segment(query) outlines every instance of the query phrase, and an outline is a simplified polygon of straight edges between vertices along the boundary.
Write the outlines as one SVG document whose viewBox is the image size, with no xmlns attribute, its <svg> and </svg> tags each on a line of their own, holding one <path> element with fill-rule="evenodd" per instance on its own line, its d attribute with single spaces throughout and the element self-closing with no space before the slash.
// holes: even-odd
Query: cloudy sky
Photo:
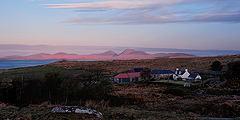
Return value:
<svg viewBox="0 0 240 120">
<path fill-rule="evenodd" d="M 210 49 L 221 50 L 240 50 L 240 0 L 0 0 L 0 44 L 16 44 L 37 45 L 41 44 L 52 45 L 67 45 L 90 46 L 113 46 L 159 48 L 194 49 L 199 50 L 206 50 Z"/>
</svg>

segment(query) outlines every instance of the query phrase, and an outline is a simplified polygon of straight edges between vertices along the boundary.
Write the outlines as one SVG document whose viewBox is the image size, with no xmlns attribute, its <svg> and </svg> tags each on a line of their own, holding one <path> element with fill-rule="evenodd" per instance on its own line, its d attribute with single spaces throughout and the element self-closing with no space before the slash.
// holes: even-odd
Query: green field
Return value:
<svg viewBox="0 0 240 120">
<path fill-rule="evenodd" d="M 21 78 L 28 79 L 39 79 L 43 78 L 45 73 L 50 71 L 54 71 L 58 72 L 58 71 L 63 75 L 67 75 L 86 74 L 90 74 L 90 72 L 83 70 L 75 69 L 71 69 L 63 67 L 57 67 L 41 66 L 36 66 L 32 67 L 29 67 L 13 69 L 9 70 L 1 71 L 0 74 L 0 81 L 4 79 L 4 78 L 7 79 Z"/>
</svg>

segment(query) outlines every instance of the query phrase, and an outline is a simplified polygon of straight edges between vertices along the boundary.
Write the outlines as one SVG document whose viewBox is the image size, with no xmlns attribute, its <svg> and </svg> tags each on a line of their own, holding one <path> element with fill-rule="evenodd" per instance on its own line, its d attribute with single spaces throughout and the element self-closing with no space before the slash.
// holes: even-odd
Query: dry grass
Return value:
<svg viewBox="0 0 240 120">
<path fill-rule="evenodd" d="M 104 101 L 98 102 L 89 100 L 85 102 L 85 107 L 95 109 L 103 113 L 104 119 L 140 119 L 144 120 L 149 119 L 168 119 L 172 120 L 179 119 L 195 119 L 199 116 L 225 117 L 236 117 L 240 116 L 239 112 L 240 108 L 240 97 L 236 96 L 232 97 L 217 96 L 213 97 L 206 96 L 194 95 L 190 97 L 185 98 L 166 94 L 158 93 L 159 90 L 163 91 L 168 88 L 166 86 L 152 85 L 140 84 L 142 85 L 132 84 L 122 84 L 118 85 L 115 85 L 116 93 L 111 93 L 119 98 L 117 99 L 129 100 L 123 104 L 119 106 L 113 106 L 109 107 L 109 101 Z M 87 115 L 77 114 L 58 114 L 50 113 L 51 109 L 43 107 L 32 107 L 35 105 L 32 105 L 28 108 L 21 108 L 19 111 L 19 108 L 14 108 L 0 107 L 0 118 L 9 119 L 19 118 L 23 119 L 27 119 L 29 118 L 34 119 L 38 118 L 45 119 L 59 119 L 63 118 L 88 119 L 97 119 L 96 117 Z M 135 99 L 142 99 L 143 97 L 144 101 L 136 103 L 129 101 L 138 101 Z M 46 102 L 40 105 L 43 106 L 48 104 Z M 156 97 L 157 94 L 161 94 L 160 95 Z"/>
<path fill-rule="evenodd" d="M 121 107 L 110 108 L 111 114 L 111 119 L 122 119 L 123 116 L 125 120 L 126 119 L 131 119 L 135 117 L 138 119 L 146 119 L 150 118 L 157 119 L 183 119 L 186 117 L 189 119 L 194 119 L 198 116 L 226 117 L 235 117 L 240 115 L 238 111 L 240 110 L 240 100 L 239 102 L 240 97 L 234 96 L 236 97 L 214 96 L 203 96 L 191 94 L 190 97 L 184 98 L 185 97 L 176 96 L 168 94 L 164 94 L 158 91 L 163 91 L 167 89 L 167 87 L 162 85 L 156 85 L 136 84 L 130 83 L 128 84 L 118 84 L 114 86 L 115 90 L 116 91 L 110 94 L 118 98 L 119 102 L 123 101 Z M 197 89 L 197 91 L 201 89 L 197 88 L 191 88 L 191 91 Z M 138 112 L 140 111 L 138 110 L 145 111 L 145 113 Z M 111 110 L 113 109 L 117 109 L 117 111 Z M 167 112 L 166 114 L 162 114 L 163 112 Z M 142 116 L 143 113 L 146 116 Z"/>
<path fill-rule="evenodd" d="M 210 72 L 209 67 L 213 62 L 217 60 L 221 62 L 225 67 L 227 63 L 240 60 L 240 57 L 234 55 L 230 55 L 228 56 L 207 57 L 183 58 L 177 58 L 157 59 L 153 59 L 133 60 L 123 60 L 103 61 L 65 61 L 63 62 L 61 61 L 50 64 L 48 64 L 48 66 L 57 67 L 67 67 L 67 68 L 71 66 L 71 68 L 89 70 L 94 67 L 100 67 L 105 70 L 105 74 L 110 74 L 115 73 L 128 71 L 133 69 L 131 68 L 147 67 L 151 69 L 168 69 L 175 70 L 177 66 L 178 68 L 183 69 L 187 68 L 191 72 L 195 71 L 202 72 Z"/>
<path fill-rule="evenodd" d="M 50 103 L 52 102 L 49 101 L 45 101 L 47 102 L 44 102 L 40 104 L 36 105 L 37 104 L 29 104 L 28 108 L 48 108 L 59 107 L 62 105 L 55 105 Z"/>
<path fill-rule="evenodd" d="M 160 93 L 157 92 L 162 91 L 163 91 L 168 88 L 166 86 L 152 85 L 140 84 L 130 83 L 128 84 L 118 84 L 114 85 L 114 92 L 113 92 L 108 95 L 117 97 L 118 102 L 125 104 L 138 104 L 147 102 L 152 101 L 161 101 L 160 97 L 161 98 L 164 98 L 168 96 L 169 97 L 173 96 L 171 95 L 167 95 Z"/>
<path fill-rule="evenodd" d="M 109 101 L 104 101 L 98 102 L 90 100 L 89 100 L 85 102 L 85 107 L 87 108 L 91 108 L 99 111 L 102 112 L 109 110 Z"/>
<path fill-rule="evenodd" d="M 24 120 L 32 120 L 32 115 L 31 114 L 27 114 L 26 116 L 25 114 Z"/>
</svg>

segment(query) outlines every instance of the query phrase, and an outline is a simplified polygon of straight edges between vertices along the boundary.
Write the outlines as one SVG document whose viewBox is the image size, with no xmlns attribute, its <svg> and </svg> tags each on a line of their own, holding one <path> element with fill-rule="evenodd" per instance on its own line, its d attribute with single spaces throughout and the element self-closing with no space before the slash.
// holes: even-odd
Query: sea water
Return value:
<svg viewBox="0 0 240 120">
<path fill-rule="evenodd" d="M 7 69 L 20 67 L 24 67 L 35 66 L 47 64 L 52 63 L 60 60 L 0 60 L 0 69 Z"/>
</svg>

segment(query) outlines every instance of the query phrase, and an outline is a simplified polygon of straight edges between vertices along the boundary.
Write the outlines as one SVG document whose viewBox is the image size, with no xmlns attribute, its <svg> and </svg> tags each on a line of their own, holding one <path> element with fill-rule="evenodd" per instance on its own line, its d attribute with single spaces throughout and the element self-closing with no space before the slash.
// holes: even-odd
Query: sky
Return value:
<svg viewBox="0 0 240 120">
<path fill-rule="evenodd" d="M 193 49 L 200 50 L 240 50 L 240 0 L 0 0 L 0 44 L 13 44 L 36 45 L 48 45 L 59 46 L 63 45 L 86 46 L 136 47 L 155 48 Z"/>
</svg>

